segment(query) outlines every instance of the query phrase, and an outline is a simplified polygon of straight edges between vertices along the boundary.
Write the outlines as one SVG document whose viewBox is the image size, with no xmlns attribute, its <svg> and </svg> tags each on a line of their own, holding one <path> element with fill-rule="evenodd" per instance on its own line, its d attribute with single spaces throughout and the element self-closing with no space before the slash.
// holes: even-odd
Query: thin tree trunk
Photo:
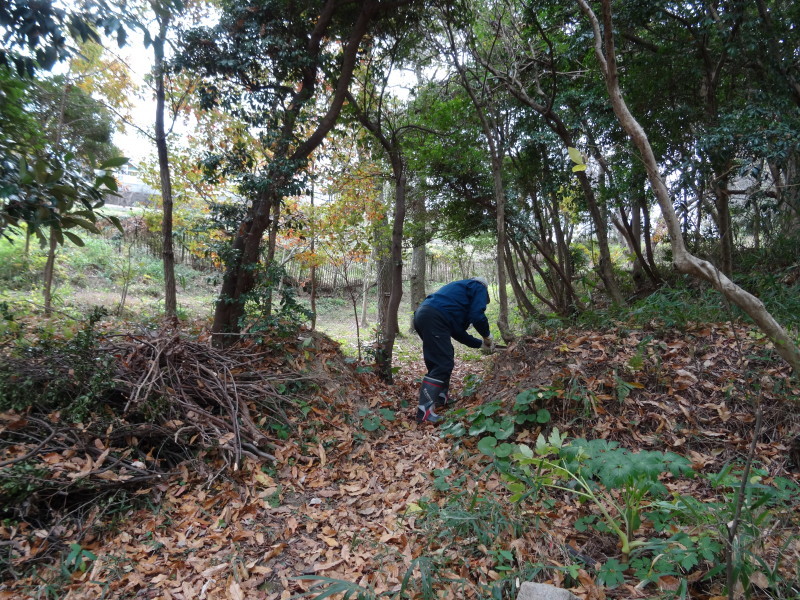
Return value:
<svg viewBox="0 0 800 600">
<path fill-rule="evenodd" d="M 54 266 L 56 258 L 57 240 L 54 228 L 51 226 L 49 234 L 49 242 L 48 253 L 44 271 L 43 292 L 43 296 L 45 313 L 48 317 L 52 315 L 52 288 L 54 276 Z"/>
<path fill-rule="evenodd" d="M 494 192 L 496 207 L 496 224 L 497 234 L 496 259 L 499 311 L 497 325 L 503 340 L 507 343 L 513 342 L 514 338 L 509 326 L 508 315 L 509 311 L 508 307 L 507 284 L 505 266 L 506 234 L 505 213 L 505 192 L 502 177 L 502 157 L 496 154 L 497 150 L 496 146 L 492 152 Z"/>
<path fill-rule="evenodd" d="M 487 111 L 473 89 L 465 68 L 458 58 L 459 52 L 452 32 L 448 30 L 448 35 L 450 47 L 450 58 L 460 77 L 462 86 L 469 96 L 479 119 L 489 148 L 493 181 L 493 188 L 496 212 L 496 261 L 498 288 L 498 297 L 499 311 L 497 325 L 503 340 L 509 344 L 514 338 L 508 323 L 508 300 L 506 286 L 505 261 L 504 256 L 506 243 L 505 204 L 505 193 L 502 174 L 504 151 L 497 137 L 497 123 L 491 122 Z"/>
<path fill-rule="evenodd" d="M 156 84 L 156 102 L 155 139 L 158 157 L 162 202 L 162 237 L 163 243 L 162 252 L 165 293 L 165 314 L 169 319 L 177 316 L 177 294 L 175 276 L 175 260 L 173 242 L 173 202 L 169 161 L 164 121 L 165 103 L 164 46 L 169 17 L 163 14 L 159 19 L 159 34 L 153 42 L 155 58 L 154 68 Z"/>
<path fill-rule="evenodd" d="M 678 271 L 706 280 L 728 300 L 742 309 L 772 341 L 778 354 L 783 357 L 796 373 L 800 373 L 800 350 L 789 335 L 767 310 L 759 299 L 736 285 L 717 268 L 707 261 L 697 258 L 687 251 L 681 232 L 681 228 L 666 186 L 659 172 L 656 159 L 646 133 L 630 111 L 624 99 L 619 85 L 613 34 L 611 0 L 601 0 L 603 22 L 602 29 L 597 17 L 586 0 L 576 0 L 592 26 L 595 41 L 594 48 L 616 117 L 642 156 L 651 186 L 664 216 L 670 236 L 674 266 Z"/>
<path fill-rule="evenodd" d="M 390 266 L 391 291 L 387 307 L 386 319 L 382 324 L 382 340 L 379 359 L 377 364 L 379 376 L 388 383 L 393 383 L 392 365 L 394 344 L 398 331 L 398 312 L 402 294 L 402 250 L 403 228 L 406 210 L 405 204 L 406 186 L 406 177 L 403 164 L 398 153 L 392 157 L 393 169 L 393 175 L 395 182 L 395 204 L 391 243 Z"/>
<path fill-rule="evenodd" d="M 528 298 L 518 278 L 516 270 L 514 266 L 513 255 L 509 246 L 504 254 L 506 258 L 506 266 L 509 279 L 513 291 L 519 308 L 527 318 L 532 318 L 538 316 L 538 312 L 533 304 Z"/>
<path fill-rule="evenodd" d="M 47 258 L 44 271 L 43 292 L 43 297 L 45 313 L 48 317 L 52 315 L 52 287 L 54 275 L 54 266 L 56 258 L 56 252 L 58 240 L 55 233 L 56 222 L 51 224 L 49 234 L 49 245 Z M 59 107 L 59 111 L 55 141 L 54 146 L 56 150 L 60 150 L 61 139 L 64 123 L 64 119 L 67 95 L 71 88 L 71 84 L 66 84 L 63 89 Z"/>
<path fill-rule="evenodd" d="M 729 195 L 727 184 L 727 176 L 722 175 L 714 186 L 714 195 L 718 229 L 720 241 L 720 247 L 719 251 L 720 261 L 720 269 L 726 276 L 731 277 L 733 269 L 733 235 L 730 208 Z"/>
<path fill-rule="evenodd" d="M 267 255 L 265 261 L 266 268 L 269 269 L 275 264 L 275 257 L 277 246 L 277 235 L 279 227 L 281 203 L 277 201 L 273 206 L 271 223 L 269 230 L 267 249 Z M 273 302 L 275 294 L 275 282 L 269 281 L 265 284 L 268 286 L 265 292 L 267 297 L 266 304 L 266 315 L 269 316 L 272 314 Z"/>
<path fill-rule="evenodd" d="M 364 266 L 364 272 L 362 278 L 362 297 L 361 320 L 361 327 L 366 328 L 368 325 L 367 308 L 368 310 L 368 293 L 370 285 L 369 282 L 370 267 L 371 263 L 367 262 Z"/>
<path fill-rule="evenodd" d="M 412 314 L 426 297 L 426 269 L 427 213 L 424 198 L 415 190 L 412 194 L 412 201 L 410 205 L 413 231 L 412 238 L 412 254 L 410 280 L 410 297 Z M 411 316 L 409 332 L 414 334 L 413 316 Z"/>
</svg>

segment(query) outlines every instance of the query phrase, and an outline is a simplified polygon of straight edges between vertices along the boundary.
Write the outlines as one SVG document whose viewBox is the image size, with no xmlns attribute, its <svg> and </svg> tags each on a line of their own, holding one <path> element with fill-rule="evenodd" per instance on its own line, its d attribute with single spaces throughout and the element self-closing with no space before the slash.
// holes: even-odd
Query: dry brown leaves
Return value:
<svg viewBox="0 0 800 600">
<path fill-rule="evenodd" d="M 450 468 L 454 478 L 466 474 L 462 488 L 502 496 L 505 490 L 497 476 L 477 477 L 486 462 L 469 439 L 455 449 L 431 427 L 418 427 L 411 419 L 417 380 L 425 372 L 420 361 L 403 372 L 394 386 L 386 386 L 367 374 L 356 374 L 343 364 L 334 347 L 321 345 L 296 360 L 314 362 L 314 372 L 325 376 L 291 440 L 272 443 L 275 465 L 244 455 L 240 470 L 212 482 L 183 466 L 180 475 L 142 488 L 155 506 L 130 513 L 115 527 L 55 532 L 97 555 L 65 580 L 54 570 L 0 584 L 0 599 L 33 597 L 42 593 L 48 581 L 59 587 L 62 598 L 286 599 L 310 589 L 315 582 L 298 576 L 317 576 L 349 581 L 382 592 L 397 590 L 415 558 L 437 549 L 417 515 L 423 496 L 444 506 L 446 495 L 432 488 L 432 470 Z M 796 393 L 783 366 L 763 359 L 764 345 L 746 329 L 714 324 L 659 336 L 645 332 L 609 333 L 570 331 L 551 337 L 524 339 L 488 360 L 459 364 L 454 379 L 454 391 L 468 372 L 485 379 L 477 394 L 462 401 L 468 406 L 499 398 L 511 404 L 516 393 L 530 388 L 553 386 L 564 391 L 560 402 L 550 407 L 555 424 L 572 436 L 607 437 L 633 449 L 670 449 L 689 456 L 698 470 L 715 470 L 726 460 L 746 453 L 757 404 L 763 406 L 765 426 L 757 448 L 758 457 L 774 474 L 790 472 L 789 443 L 798 433 L 798 410 L 780 398 Z M 526 514 L 548 526 L 504 541 L 518 564 L 537 562 L 557 566 L 571 561 L 570 553 L 614 551 L 590 546 L 608 541 L 575 532 L 573 523 L 581 508 L 562 496 L 552 510 Z M 438 547 L 452 563 L 454 584 L 436 590 L 440 598 L 474 597 L 479 586 L 502 577 L 490 549 L 459 557 L 451 542 L 468 547 L 470 540 L 449 540 Z M 54 533 L 22 524 L 0 526 L 0 543 L 13 549 L 20 565 L 37 552 Z M 410 406 L 376 433 L 367 433 L 359 427 L 358 410 L 364 407 L 398 409 L 402 400 Z M 580 572 L 574 593 L 587 600 L 607 598 L 609 593 L 594 581 L 590 565 Z M 619 598 L 641 598 L 643 591 L 623 585 L 612 594 Z M 99 456 L 76 459 L 73 469 L 98 468 Z M 519 440 L 534 440 L 538 430 L 520 432 Z M 557 572 L 553 584 L 564 583 Z"/>
</svg>

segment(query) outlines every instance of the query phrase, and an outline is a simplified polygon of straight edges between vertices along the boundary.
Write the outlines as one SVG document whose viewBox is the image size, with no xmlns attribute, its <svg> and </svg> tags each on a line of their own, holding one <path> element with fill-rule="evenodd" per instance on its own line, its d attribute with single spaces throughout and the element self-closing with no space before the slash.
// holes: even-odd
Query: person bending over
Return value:
<svg viewBox="0 0 800 600">
<path fill-rule="evenodd" d="M 494 343 L 485 311 L 489 302 L 488 283 L 482 276 L 468 279 L 451 282 L 427 297 L 414 312 L 413 325 L 423 344 L 423 356 L 427 371 L 422 381 L 416 413 L 416 421 L 420 423 L 426 421 L 437 423 L 441 418 L 435 411 L 445 407 L 449 400 L 448 391 L 452 372 L 454 368 L 454 350 L 451 338 L 471 348 L 478 348 L 487 353 L 494 351 Z M 471 324 L 481 336 L 482 340 L 474 337 L 467 332 Z"/>
</svg>

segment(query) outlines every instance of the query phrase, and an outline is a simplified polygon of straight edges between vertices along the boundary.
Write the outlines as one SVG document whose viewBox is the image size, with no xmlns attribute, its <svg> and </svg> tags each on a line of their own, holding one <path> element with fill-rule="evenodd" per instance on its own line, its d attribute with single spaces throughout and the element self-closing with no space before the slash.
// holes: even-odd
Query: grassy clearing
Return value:
<svg viewBox="0 0 800 600">
<path fill-rule="evenodd" d="M 131 320 L 153 321 L 163 315 L 163 267 L 160 259 L 121 242 L 100 237 L 86 235 L 83 247 L 68 244 L 58 250 L 55 268 L 53 297 L 55 308 L 68 313 L 82 313 L 94 306 L 103 306 L 120 317 Z M 41 302 L 41 289 L 47 250 L 35 243 L 31 244 L 26 254 L 24 238 L 0 239 L 0 300 L 14 306 L 37 307 Z M 202 319 L 210 316 L 216 292 L 207 275 L 183 265 L 176 265 L 176 276 L 178 291 L 179 315 L 186 319 Z"/>
</svg>

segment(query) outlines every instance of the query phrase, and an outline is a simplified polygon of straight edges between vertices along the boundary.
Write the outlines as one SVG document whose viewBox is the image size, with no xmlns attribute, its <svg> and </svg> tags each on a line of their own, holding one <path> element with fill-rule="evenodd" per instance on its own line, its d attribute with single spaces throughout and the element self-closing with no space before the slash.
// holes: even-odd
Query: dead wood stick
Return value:
<svg viewBox="0 0 800 600">
<path fill-rule="evenodd" d="M 29 459 L 38 454 L 46 444 L 48 444 L 56 435 L 57 431 L 53 429 L 45 422 L 38 419 L 31 419 L 41 425 L 43 425 L 51 430 L 50 434 L 35 447 L 24 455 L 13 459 L 9 459 L 4 461 L 0 461 L 0 468 L 15 464 Z"/>
</svg>

